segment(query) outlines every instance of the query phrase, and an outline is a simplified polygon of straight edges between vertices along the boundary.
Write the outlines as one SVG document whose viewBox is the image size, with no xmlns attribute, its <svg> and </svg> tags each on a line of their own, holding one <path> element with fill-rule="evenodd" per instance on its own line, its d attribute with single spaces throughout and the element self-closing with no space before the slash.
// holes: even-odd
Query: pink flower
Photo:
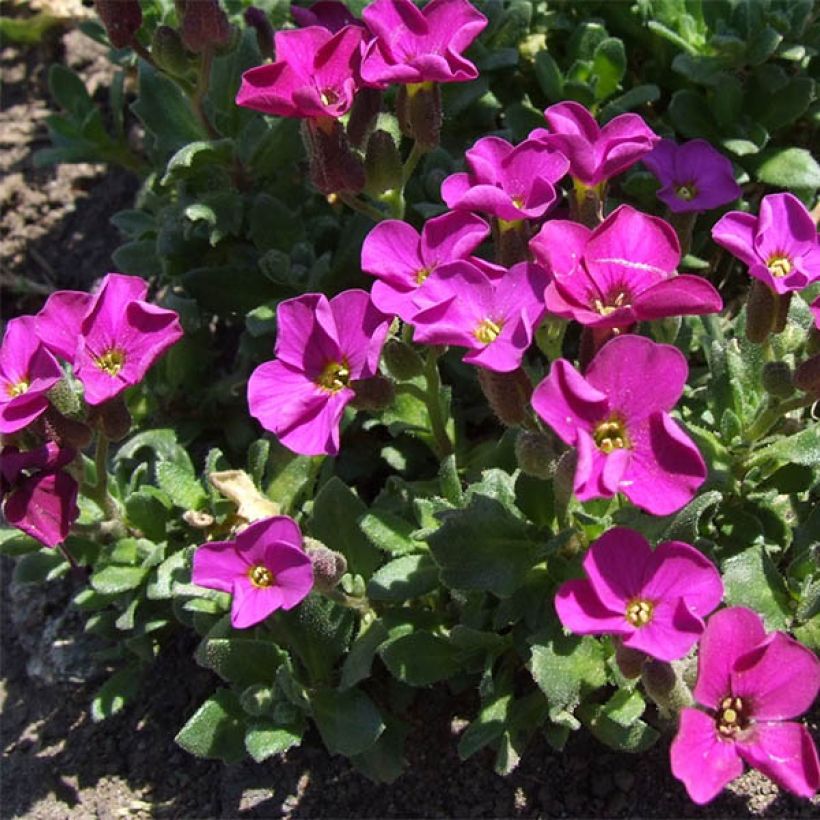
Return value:
<svg viewBox="0 0 820 820">
<path fill-rule="evenodd" d="M 80 337 L 82 321 L 89 310 L 94 299 L 90 293 L 66 290 L 51 294 L 43 307 L 35 317 L 36 333 L 45 346 L 54 354 L 73 364 Z"/>
<path fill-rule="evenodd" d="M 199 586 L 231 593 L 233 597 L 231 615 L 232 627 L 239 629 L 248 628 L 261 622 L 278 609 L 291 610 L 311 592 L 313 584 L 313 571 L 311 561 L 303 549 L 301 532 L 296 522 L 287 516 L 276 516 L 254 522 L 239 533 L 233 541 L 205 543 L 194 553 L 192 581 Z"/>
<path fill-rule="evenodd" d="M 546 272 L 532 263 L 519 263 L 500 275 L 490 274 L 488 268 L 479 266 L 468 260 L 460 260 L 440 267 L 425 281 L 414 300 L 419 309 L 414 318 L 414 341 L 427 344 L 456 345 L 469 349 L 463 361 L 497 372 L 510 372 L 519 368 L 524 354 L 531 344 L 534 331 L 545 312 L 541 295 L 547 280 Z"/>
<path fill-rule="evenodd" d="M 458 82 L 476 79 L 478 75 L 475 65 L 463 57 L 463 53 L 487 24 L 487 19 L 466 0 L 432 0 L 421 10 L 410 0 L 376 0 L 363 9 L 363 20 L 375 36 L 363 49 L 361 75 L 365 83 L 378 85 L 389 83 L 409 84 Z"/>
<path fill-rule="evenodd" d="M 538 414 L 566 444 L 577 448 L 578 459 L 574 480 L 575 495 L 582 501 L 622 493 L 635 505 L 654 515 L 665 515 L 676 511 L 690 501 L 707 476 L 706 466 L 697 448 L 669 414 L 681 395 L 688 375 L 687 358 L 676 348 L 630 334 L 615 337 L 605 344 L 592 361 L 585 375 L 581 375 L 564 359 L 554 360 L 550 373 L 533 392 L 532 404 Z"/>
<path fill-rule="evenodd" d="M 676 234 L 670 225 L 659 218 L 646 215 L 627 205 L 621 205 L 594 230 L 572 221 L 550 220 L 529 243 L 535 259 L 551 273 L 553 278 L 545 293 L 546 306 L 550 312 L 596 328 L 628 328 L 637 322 L 672 316 L 712 313 L 723 309 L 722 299 L 712 284 L 699 276 L 675 274 L 680 258 L 680 247 Z"/>
<path fill-rule="evenodd" d="M 411 300 L 418 288 L 439 265 L 469 256 L 489 234 L 490 227 L 479 217 L 461 212 L 450 212 L 425 222 L 420 234 L 409 224 L 396 220 L 386 220 L 375 226 L 365 238 L 362 248 L 361 266 L 363 271 L 378 277 L 371 290 L 371 298 L 378 309 L 385 313 L 398 315 L 404 322 L 411 322 L 417 310 Z"/>
<path fill-rule="evenodd" d="M 316 26 L 324 28 L 334 34 L 346 26 L 351 25 L 364 27 L 363 22 L 354 16 L 344 3 L 339 0 L 319 0 L 306 9 L 298 6 L 291 6 L 291 14 L 296 25 L 301 28 Z"/>
<path fill-rule="evenodd" d="M 74 478 L 61 469 L 75 458 L 76 452 L 50 442 L 34 450 L 22 452 L 14 447 L 5 447 L 0 455 L 0 496 L 4 497 L 3 514 L 9 523 L 49 547 L 55 547 L 67 538 L 71 527 L 81 513 L 77 505 L 78 485 Z"/>
<path fill-rule="evenodd" d="M 276 61 L 250 69 L 244 73 L 236 99 L 237 104 L 271 115 L 300 118 L 339 118 L 350 109 L 358 84 L 357 80 L 364 29 L 357 26 L 346 26 L 334 33 L 317 25 L 306 28 L 277 32 L 274 37 Z"/>
<path fill-rule="evenodd" d="M 639 115 L 628 113 L 617 116 L 601 128 L 587 109 L 577 102 L 569 101 L 553 105 L 544 112 L 550 130 L 537 129 L 530 134 L 530 139 L 537 139 L 552 148 L 559 150 L 569 158 L 571 176 L 587 187 L 598 186 L 627 169 L 650 151 L 662 139 L 650 129 Z"/>
<path fill-rule="evenodd" d="M 658 198 L 667 205 L 672 212 L 679 213 L 709 210 L 731 202 L 741 196 L 742 190 L 735 180 L 731 162 L 704 139 L 695 139 L 680 145 L 669 139 L 663 139 L 642 161 L 663 186 L 657 193 Z"/>
<path fill-rule="evenodd" d="M 619 636 L 624 645 L 663 661 L 669 661 L 684 657 L 694 645 L 704 630 L 704 617 L 718 606 L 723 596 L 723 586 L 718 571 L 710 561 L 691 545 L 675 541 L 661 543 L 653 552 L 646 538 L 634 530 L 618 527 L 608 531 L 591 545 L 582 563 L 588 578 L 563 583 L 556 594 L 555 606 L 562 624 L 576 634 L 610 634 Z"/>
<path fill-rule="evenodd" d="M 790 721 L 810 708 L 820 688 L 820 663 L 811 651 L 782 632 L 766 633 L 762 620 L 754 611 L 741 607 L 732 607 L 718 612 L 710 618 L 700 643 L 698 680 L 694 690 L 695 699 L 709 709 L 710 714 L 691 707 L 682 710 L 678 733 L 670 748 L 672 774 L 683 782 L 691 799 L 700 805 L 709 802 L 731 781 L 743 773 L 743 760 L 784 788 L 806 798 L 812 797 L 820 786 L 820 765 L 813 741 L 805 726 Z"/>
<path fill-rule="evenodd" d="M 280 303 L 277 312 L 278 334 L 275 349 L 276 359 L 261 365 L 254 370 L 248 382 L 248 401 L 251 414 L 258 419 L 264 428 L 274 433 L 285 446 L 302 455 L 337 454 L 339 449 L 339 427 L 345 406 L 355 397 L 354 382 L 376 376 L 382 347 L 389 329 L 390 318 L 375 309 L 366 291 L 348 290 L 329 300 L 322 294 L 307 294 Z"/>
<path fill-rule="evenodd" d="M 527 140 L 514 147 L 503 139 L 490 136 L 478 140 L 465 156 L 468 172 L 448 176 L 441 185 L 441 196 L 449 208 L 486 212 L 506 221 L 540 218 L 556 200 L 555 184 L 566 174 L 569 164 L 564 155 L 534 140 Z"/>
<path fill-rule="evenodd" d="M 802 289 L 820 279 L 820 252 L 815 224 L 806 207 L 790 192 L 766 195 L 761 201 L 759 216 L 735 211 L 725 214 L 713 227 L 712 236 L 715 241 L 747 265 L 749 274 L 765 283 L 778 294 Z"/>
<path fill-rule="evenodd" d="M 10 434 L 23 429 L 45 412 L 49 405 L 47 393 L 62 377 L 62 369 L 52 354 L 42 345 L 35 332 L 35 325 L 33 317 L 24 316 L 13 319 L 8 322 L 0 351 L 0 433 Z"/>
</svg>

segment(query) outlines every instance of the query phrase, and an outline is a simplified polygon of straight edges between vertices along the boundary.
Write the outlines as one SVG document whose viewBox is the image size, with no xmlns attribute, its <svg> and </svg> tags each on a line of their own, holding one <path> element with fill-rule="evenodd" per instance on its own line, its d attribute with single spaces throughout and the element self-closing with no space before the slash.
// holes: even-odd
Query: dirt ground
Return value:
<svg viewBox="0 0 820 820">
<path fill-rule="evenodd" d="M 79 639 L 78 618 L 59 619 L 69 598 L 70 582 L 54 582 L 32 591 L 9 591 L 12 562 L 3 558 L 0 603 L 0 739 L 3 761 L 0 771 L 0 814 L 3 818 L 242 817 L 268 818 L 377 817 L 816 817 L 820 804 L 794 800 L 757 773 L 746 774 L 707 808 L 692 805 L 668 768 L 668 738 L 640 757 L 613 753 L 586 736 L 573 737 L 560 755 L 538 740 L 526 753 L 518 769 L 506 779 L 493 774 L 491 756 L 482 754 L 462 764 L 456 753 L 457 736 L 475 712 L 472 699 L 454 699 L 443 689 L 431 689 L 420 702 L 408 741 L 408 771 L 392 786 L 374 785 L 355 772 L 344 759 L 329 757 L 314 734 L 282 760 L 229 767 L 194 759 L 175 745 L 172 737 L 212 689 L 216 680 L 193 663 L 193 636 L 181 635 L 152 669 L 138 700 L 109 722 L 92 724 L 87 709 L 99 681 L 43 683 L 27 674 L 44 635 L 53 636 L 52 648 Z M 58 59 L 80 71 L 89 87 L 104 87 L 109 72 L 103 52 L 75 30 L 24 51 L 8 45 L 0 50 L 4 83 L 0 121 L 0 243 L 3 318 L 38 309 L 47 294 L 55 288 L 84 287 L 111 268 L 110 254 L 120 240 L 107 218 L 131 204 L 138 181 L 126 173 L 94 164 L 35 170 L 31 152 L 48 144 L 44 121 L 50 110 L 45 80 L 48 63 Z"/>
</svg>

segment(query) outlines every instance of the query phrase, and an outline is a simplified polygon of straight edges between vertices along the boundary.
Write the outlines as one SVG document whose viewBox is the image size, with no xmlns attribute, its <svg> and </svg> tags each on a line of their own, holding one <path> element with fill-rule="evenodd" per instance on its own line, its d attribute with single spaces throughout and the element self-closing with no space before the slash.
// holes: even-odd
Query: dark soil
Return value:
<svg viewBox="0 0 820 820">
<path fill-rule="evenodd" d="M 0 777 L 1 817 L 55 818 L 194 817 L 722 817 L 813 817 L 820 803 L 794 800 L 757 773 L 747 773 L 707 808 L 694 806 L 668 770 L 668 737 L 641 757 L 613 753 L 580 732 L 559 755 L 542 740 L 534 742 L 513 774 L 505 779 L 493 774 L 491 756 L 482 753 L 462 764 L 456 753 L 457 736 L 475 712 L 473 700 L 453 698 L 443 689 L 431 690 L 418 698 L 407 748 L 408 772 L 391 786 L 374 785 L 355 772 L 345 760 L 328 756 L 314 734 L 282 760 L 229 767 L 193 758 L 175 745 L 172 737 L 218 682 L 193 662 L 194 636 L 182 634 L 152 667 L 139 698 L 118 716 L 97 725 L 90 720 L 87 707 L 99 682 L 41 684 L 26 672 L 32 647 L 69 601 L 69 582 L 54 582 L 32 591 L 24 628 L 10 621 L 22 604 L 8 592 L 11 561 L 2 561 L 0 726 L 3 761 Z M 37 310 L 47 294 L 56 288 L 84 288 L 111 268 L 110 254 L 121 241 L 108 221 L 111 214 L 131 204 L 138 182 L 127 173 L 93 164 L 35 170 L 31 154 L 48 143 L 43 119 L 51 112 L 44 80 L 49 62 L 60 59 L 80 71 L 89 88 L 104 87 L 110 73 L 103 53 L 75 30 L 26 52 L 7 46 L 0 53 L 5 83 L 0 121 L 0 242 L 4 317 Z M 78 638 L 78 619 L 65 619 L 54 645 Z"/>
</svg>

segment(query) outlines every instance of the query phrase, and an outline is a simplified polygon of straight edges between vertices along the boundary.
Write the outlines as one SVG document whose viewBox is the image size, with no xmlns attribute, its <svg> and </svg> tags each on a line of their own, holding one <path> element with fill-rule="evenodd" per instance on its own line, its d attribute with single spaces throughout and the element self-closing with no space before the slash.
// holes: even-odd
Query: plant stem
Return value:
<svg viewBox="0 0 820 820">
<path fill-rule="evenodd" d="M 339 192 L 338 196 L 340 200 L 353 210 L 368 216 L 378 223 L 384 219 L 384 215 L 377 209 L 369 204 L 346 192 Z"/>
<path fill-rule="evenodd" d="M 203 53 L 200 63 L 197 84 L 191 97 L 191 101 L 198 118 L 211 139 L 216 139 L 220 136 L 209 120 L 205 113 L 203 103 L 209 87 L 211 68 L 213 60 L 213 50 L 208 46 Z"/>
<path fill-rule="evenodd" d="M 453 445 L 447 432 L 445 420 L 442 413 L 440 399 L 441 382 L 437 364 L 439 354 L 434 348 L 430 348 L 428 354 L 425 365 L 424 373 L 426 384 L 425 398 L 431 425 L 431 429 L 435 443 L 435 449 L 439 458 L 441 460 L 453 452 Z"/>
<path fill-rule="evenodd" d="M 121 523 L 121 514 L 119 506 L 108 490 L 108 472 L 107 467 L 109 448 L 109 440 L 101 429 L 98 434 L 94 460 L 96 473 L 96 482 L 94 486 L 83 485 L 83 493 L 95 503 L 103 512 L 108 519 L 115 522 Z"/>
<path fill-rule="evenodd" d="M 752 443 L 763 437 L 782 416 L 794 410 L 809 406 L 818 400 L 814 396 L 800 396 L 791 399 L 779 402 L 775 405 L 767 407 L 757 418 L 748 429 L 745 437 L 748 442 Z"/>
<path fill-rule="evenodd" d="M 403 188 L 407 184 L 422 156 L 426 153 L 426 149 L 420 146 L 419 141 L 415 141 L 409 154 L 403 166 L 402 181 Z"/>
</svg>

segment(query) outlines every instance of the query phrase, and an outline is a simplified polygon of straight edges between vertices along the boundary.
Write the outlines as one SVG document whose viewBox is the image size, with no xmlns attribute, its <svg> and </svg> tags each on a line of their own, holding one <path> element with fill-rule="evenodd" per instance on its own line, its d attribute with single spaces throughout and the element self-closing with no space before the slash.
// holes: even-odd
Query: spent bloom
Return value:
<svg viewBox="0 0 820 820">
<path fill-rule="evenodd" d="M 596 328 L 627 328 L 638 322 L 671 316 L 712 313 L 722 310 L 722 299 L 713 285 L 701 277 L 690 275 L 677 275 L 676 268 L 680 260 L 680 245 L 673 228 L 662 219 L 644 214 L 627 205 L 621 205 L 593 230 L 573 221 L 555 220 L 548 221 L 529 243 L 534 258 L 552 274 L 552 281 L 545 291 L 546 306 L 550 312 Z"/>
<path fill-rule="evenodd" d="M 429 276 L 418 292 L 414 301 L 419 309 L 413 320 L 415 341 L 433 345 L 457 345 L 469 349 L 463 361 L 497 372 L 510 372 L 520 367 L 522 358 L 532 341 L 534 331 L 545 312 L 542 296 L 547 277 L 543 269 L 531 263 L 519 263 L 500 275 L 486 266 L 479 266 L 468 260 L 460 260 L 440 267 Z"/>
<path fill-rule="evenodd" d="M 474 64 L 463 57 L 463 53 L 487 25 L 487 19 L 466 0 L 432 0 L 421 10 L 410 0 L 377 0 L 363 9 L 363 20 L 375 37 L 364 46 L 360 74 L 366 83 L 376 85 L 393 83 L 408 84 L 461 82 L 476 79 L 479 74 Z"/>
<path fill-rule="evenodd" d="M 382 347 L 389 329 L 390 319 L 374 307 L 368 294 L 361 290 L 348 290 L 329 300 L 321 293 L 306 294 L 280 303 L 277 310 L 277 337 L 274 360 L 264 363 L 255 369 L 248 382 L 248 401 L 251 414 L 293 451 L 304 455 L 337 454 L 339 449 L 340 422 L 346 405 L 355 398 L 355 381 L 376 377 Z"/>
<path fill-rule="evenodd" d="M 296 522 L 287 516 L 275 516 L 254 522 L 237 534 L 234 541 L 204 543 L 194 552 L 192 582 L 203 587 L 227 592 L 232 595 L 231 623 L 234 628 L 243 629 L 259 624 L 277 609 L 291 610 L 311 592 L 313 584 L 313 572 L 311 560 L 304 550 L 301 532 Z"/>
<path fill-rule="evenodd" d="M 629 334 L 613 338 L 602 346 L 583 376 L 564 358 L 554 361 L 549 374 L 535 389 L 532 399 L 534 409 L 565 443 L 577 449 L 577 464 L 574 480 L 574 492 L 581 501 L 622 493 L 635 505 L 654 515 L 664 515 L 677 511 L 690 501 L 707 476 L 706 466 L 696 446 L 669 415 L 682 393 L 688 374 L 686 358 L 677 348 Z"/>
<path fill-rule="evenodd" d="M 311 26 L 307 28 L 275 32 L 274 40 L 276 61 L 244 71 L 236 100 L 236 104 L 271 115 L 312 119 L 341 117 L 350 109 L 357 87 L 363 29 L 357 26 L 346 26 L 334 33 L 323 27 Z"/>
<path fill-rule="evenodd" d="M 446 204 L 453 209 L 485 212 L 505 221 L 515 221 L 540 218 L 556 200 L 555 184 L 567 173 L 568 161 L 563 154 L 534 140 L 527 140 L 515 146 L 498 137 L 489 136 L 479 140 L 464 154 L 468 171 L 454 174 L 444 180 L 441 187 L 441 195 Z"/>
<path fill-rule="evenodd" d="M 34 318 L 24 316 L 9 320 L 0 350 L 0 433 L 10 434 L 23 429 L 45 412 L 49 405 L 47 393 L 62 377 L 62 369 L 57 361 L 36 336 Z"/>
<path fill-rule="evenodd" d="M 696 139 L 680 144 L 664 138 L 642 161 L 662 185 L 656 195 L 674 213 L 704 211 L 724 205 L 738 198 L 743 191 L 734 179 L 731 162 L 706 140 Z"/>
<path fill-rule="evenodd" d="M 812 738 L 805 726 L 790 720 L 810 709 L 820 687 L 820 663 L 814 653 L 781 631 L 767 634 L 759 614 L 742 607 L 731 607 L 718 612 L 710 618 L 699 646 L 698 677 L 694 692 L 695 699 L 710 711 L 685 707 L 680 716 L 679 730 L 670 748 L 672 774 L 683 782 L 691 799 L 700 805 L 709 802 L 731 781 L 742 774 L 744 761 L 784 788 L 806 798 L 811 798 L 820 787 L 820 765 Z"/>
<path fill-rule="evenodd" d="M 820 251 L 815 224 L 806 207 L 790 192 L 767 195 L 762 199 L 758 217 L 748 213 L 733 211 L 724 215 L 712 228 L 712 236 L 715 242 L 728 250 L 748 267 L 749 274 L 765 283 L 777 294 L 800 290 L 820 279 Z"/>
<path fill-rule="evenodd" d="M 591 545 L 582 562 L 587 578 L 567 581 L 558 590 L 555 602 L 556 611 L 563 625 L 576 634 L 609 634 L 619 636 L 624 645 L 663 661 L 670 661 L 684 657 L 694 645 L 704 630 L 704 617 L 716 608 L 723 596 L 723 586 L 717 568 L 695 548 L 682 542 L 672 541 L 662 543 L 653 551 L 649 543 L 639 532 L 618 526 L 609 530 Z"/>
<path fill-rule="evenodd" d="M 569 158 L 571 176 L 586 187 L 597 187 L 624 171 L 651 151 L 661 138 L 651 130 L 640 115 L 627 113 L 615 117 L 601 128 L 591 113 L 580 103 L 569 101 L 550 106 L 544 113 L 549 129 L 537 129 L 529 135 L 564 154 Z"/>
<path fill-rule="evenodd" d="M 488 235 L 490 230 L 486 222 L 474 215 L 463 212 L 450 212 L 425 222 L 420 234 L 410 224 L 397 220 L 387 220 L 380 223 L 370 231 L 363 243 L 361 261 L 362 270 L 379 278 L 371 288 L 371 297 L 376 307 L 384 313 L 398 315 L 404 322 L 411 322 L 417 310 L 411 299 L 419 287 L 439 265 L 469 256 Z"/>
<path fill-rule="evenodd" d="M 38 448 L 22 452 L 15 447 L 5 447 L 0 454 L 0 495 L 3 499 L 3 513 L 8 523 L 26 533 L 48 547 L 55 547 L 64 541 L 80 513 L 77 503 L 78 485 L 75 479 L 63 469 L 76 457 L 74 449 L 60 447 L 52 441 Z"/>
</svg>

